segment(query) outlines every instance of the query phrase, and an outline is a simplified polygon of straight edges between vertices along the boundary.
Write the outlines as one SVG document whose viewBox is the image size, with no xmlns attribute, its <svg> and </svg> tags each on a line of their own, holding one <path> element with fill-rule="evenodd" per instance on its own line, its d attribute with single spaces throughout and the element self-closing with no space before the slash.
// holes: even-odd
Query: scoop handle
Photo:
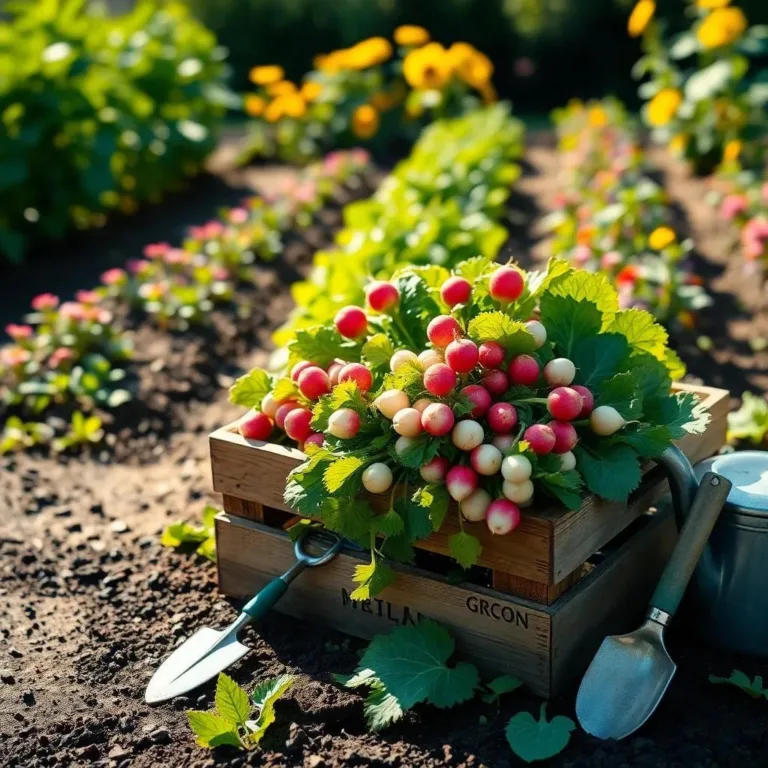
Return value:
<svg viewBox="0 0 768 768">
<path fill-rule="evenodd" d="M 676 612 L 693 573 L 730 491 L 732 484 L 728 479 L 708 471 L 702 478 L 699 487 L 680 533 L 676 546 L 659 582 L 651 600 L 651 606 L 666 613 L 671 617 Z"/>
</svg>

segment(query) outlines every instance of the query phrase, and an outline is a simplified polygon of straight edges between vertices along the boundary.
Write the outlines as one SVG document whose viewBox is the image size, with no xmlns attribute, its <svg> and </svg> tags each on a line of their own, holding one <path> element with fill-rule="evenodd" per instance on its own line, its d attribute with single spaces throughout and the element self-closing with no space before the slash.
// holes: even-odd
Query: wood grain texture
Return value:
<svg viewBox="0 0 768 768">
<path fill-rule="evenodd" d="M 495 590 L 507 594 L 525 598 L 544 605 L 551 605 L 557 600 L 569 589 L 580 580 L 586 571 L 584 567 L 580 566 L 569 574 L 561 581 L 552 585 L 523 578 L 499 571 L 492 571 L 492 585 Z"/>
<path fill-rule="evenodd" d="M 667 488 L 660 475 L 651 473 L 655 465 L 649 462 L 645 469 L 648 478 L 627 503 L 608 502 L 590 495 L 579 510 L 569 511 L 555 504 L 526 510 L 520 525 L 509 537 L 493 536 L 485 525 L 469 525 L 471 532 L 478 537 L 483 547 L 480 565 L 495 571 L 552 587 L 565 579 L 594 553 L 657 501 Z M 286 511 L 291 511 L 282 500 L 287 474 L 304 460 L 304 455 L 296 449 L 245 439 L 236 432 L 236 425 L 230 425 L 210 435 L 211 458 L 214 489 L 221 493 Z M 674 390 L 695 392 L 711 414 L 711 423 L 703 435 L 687 435 L 677 443 L 693 463 L 712 455 L 724 444 L 727 425 L 728 392 L 720 389 L 676 384 Z M 441 530 L 415 546 L 447 556 L 449 538 L 459 530 L 458 509 L 453 504 Z M 388 505 L 388 496 L 368 496 L 373 507 L 383 512 Z"/>
</svg>

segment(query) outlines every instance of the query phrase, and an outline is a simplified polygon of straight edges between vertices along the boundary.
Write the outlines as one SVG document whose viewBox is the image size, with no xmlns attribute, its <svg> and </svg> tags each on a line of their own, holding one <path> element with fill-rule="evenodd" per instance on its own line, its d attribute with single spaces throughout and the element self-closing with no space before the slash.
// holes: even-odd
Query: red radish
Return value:
<svg viewBox="0 0 768 768">
<path fill-rule="evenodd" d="M 426 398 L 421 398 L 414 402 L 412 407 L 419 411 L 422 414 L 426 408 L 435 401 L 430 400 Z"/>
<path fill-rule="evenodd" d="M 261 405 L 261 411 L 273 420 L 279 403 L 275 399 L 272 393 L 268 393 L 262 400 Z"/>
<path fill-rule="evenodd" d="M 335 316 L 334 321 L 337 331 L 346 338 L 355 339 L 366 334 L 368 321 L 364 311 L 358 307 L 352 306 L 347 306 L 338 311 Z"/>
<path fill-rule="evenodd" d="M 472 403 L 473 407 L 469 414 L 474 418 L 478 418 L 484 415 L 490 407 L 492 402 L 491 397 L 487 389 L 479 385 L 472 384 L 463 388 L 460 392 L 465 397 Z"/>
<path fill-rule="evenodd" d="M 359 431 L 361 422 L 360 417 L 354 410 L 347 408 L 343 408 L 334 412 L 328 419 L 328 432 L 334 436 L 341 439 L 349 439 L 355 437 Z"/>
<path fill-rule="evenodd" d="M 431 403 L 422 413 L 422 425 L 427 432 L 434 436 L 441 436 L 450 432 L 454 425 L 455 421 L 454 415 L 450 407 L 442 403 Z"/>
<path fill-rule="evenodd" d="M 346 364 L 342 362 L 335 361 L 327 368 L 327 373 L 332 387 L 336 386 L 339 382 L 339 377 L 342 370 Z"/>
<path fill-rule="evenodd" d="M 535 384 L 539 378 L 540 372 L 539 365 L 535 358 L 528 355 L 520 355 L 512 360 L 508 369 L 509 378 L 512 383 L 518 385 L 530 386 Z"/>
<path fill-rule="evenodd" d="M 299 376 L 304 369 L 311 367 L 317 367 L 314 363 L 306 361 L 301 361 L 296 363 L 291 370 L 291 379 L 294 381 L 298 381 Z"/>
<path fill-rule="evenodd" d="M 544 377 L 548 384 L 553 387 L 558 386 L 566 386 L 570 385 L 575 377 L 576 371 L 573 362 L 566 358 L 557 358 L 547 363 L 544 369 Z"/>
<path fill-rule="evenodd" d="M 458 339 L 451 342 L 447 347 L 445 351 L 445 359 L 448 366 L 454 371 L 458 373 L 468 373 L 478 364 L 478 349 L 476 344 L 468 339 Z"/>
<path fill-rule="evenodd" d="M 524 280 L 522 274 L 517 270 L 509 266 L 502 266 L 495 270 L 491 275 L 489 281 L 489 292 L 492 298 L 501 302 L 511 302 L 516 300 L 522 294 L 524 286 Z"/>
<path fill-rule="evenodd" d="M 534 424 L 525 431 L 524 436 L 524 440 L 528 442 L 534 453 L 539 454 L 547 454 L 551 452 L 555 444 L 556 438 L 555 434 L 549 426 L 542 424 Z"/>
<path fill-rule="evenodd" d="M 300 443 L 304 442 L 313 432 L 310 425 L 312 418 L 312 412 L 304 408 L 295 408 L 285 417 L 284 428 L 288 437 Z"/>
<path fill-rule="evenodd" d="M 368 306 L 376 312 L 385 312 L 398 304 L 400 297 L 399 291 L 397 287 L 391 283 L 384 281 L 375 281 L 366 287 L 366 297 Z"/>
<path fill-rule="evenodd" d="M 560 455 L 561 469 L 563 471 L 567 471 L 572 470 L 576 468 L 576 457 L 572 452 L 568 451 Z"/>
<path fill-rule="evenodd" d="M 490 370 L 481 378 L 481 383 L 491 394 L 500 395 L 507 391 L 509 387 L 509 380 L 507 374 L 500 370 Z"/>
<path fill-rule="evenodd" d="M 270 435 L 273 428 L 273 424 L 270 418 L 264 412 L 254 412 L 239 424 L 238 430 L 242 436 L 248 439 L 266 441 Z"/>
<path fill-rule="evenodd" d="M 465 279 L 457 276 L 454 276 L 447 279 L 443 284 L 441 288 L 441 298 L 451 308 L 458 304 L 465 304 L 469 299 L 471 295 L 472 287 L 471 283 Z"/>
<path fill-rule="evenodd" d="M 592 413 L 590 417 L 590 426 L 595 433 L 602 436 L 608 436 L 613 434 L 624 426 L 626 422 L 616 409 L 611 406 L 598 406 Z"/>
<path fill-rule="evenodd" d="M 457 381 L 456 373 L 447 365 L 442 363 L 438 363 L 429 367 L 425 372 L 423 380 L 425 388 L 433 395 L 440 397 L 450 394 L 455 388 Z"/>
<path fill-rule="evenodd" d="M 365 489 L 371 493 L 382 493 L 390 488 L 393 478 L 391 469 L 384 463 L 378 462 L 371 465 L 364 470 L 362 477 L 362 482 Z"/>
<path fill-rule="evenodd" d="M 555 443 L 552 452 L 558 454 L 562 454 L 571 451 L 578 442 L 578 436 L 575 428 L 568 422 L 555 420 L 549 423 L 548 425 L 555 435 Z"/>
<path fill-rule="evenodd" d="M 508 434 L 514 429 L 518 422 L 518 418 L 517 409 L 512 404 L 502 402 L 493 404 L 489 409 L 487 419 L 490 427 L 496 434 Z"/>
<path fill-rule="evenodd" d="M 503 457 L 501 451 L 491 444 L 484 444 L 476 447 L 470 454 L 470 462 L 473 468 L 479 474 L 487 476 L 495 475 L 500 469 Z"/>
<path fill-rule="evenodd" d="M 508 534 L 518 526 L 520 522 L 521 516 L 519 508 L 516 504 L 506 499 L 497 499 L 491 503 L 486 511 L 486 520 L 488 528 L 493 534 L 502 535 Z"/>
<path fill-rule="evenodd" d="M 515 437 L 509 434 L 503 435 L 497 434 L 492 438 L 491 443 L 500 450 L 503 454 L 510 450 L 514 444 L 515 440 Z"/>
<path fill-rule="evenodd" d="M 304 442 L 304 446 L 311 445 L 316 445 L 320 447 L 324 444 L 324 437 L 323 433 L 318 432 L 314 432 L 309 435 Z"/>
<path fill-rule="evenodd" d="M 405 408 L 409 407 L 409 400 L 407 394 L 401 390 L 392 389 L 394 390 L 388 390 L 379 395 L 374 402 L 374 406 L 387 418 L 392 419 L 397 412 Z"/>
<path fill-rule="evenodd" d="M 460 505 L 460 509 L 462 514 L 465 519 L 471 522 L 478 522 L 484 520 L 487 509 L 491 502 L 491 497 L 489 493 L 481 488 L 476 488 Z"/>
<path fill-rule="evenodd" d="M 444 362 L 442 355 L 437 351 L 433 349 L 427 349 L 418 354 L 418 360 L 425 370 L 432 365 L 435 364 Z"/>
<path fill-rule="evenodd" d="M 293 400 L 289 400 L 280 404 L 276 410 L 275 415 L 275 423 L 280 429 L 284 429 L 284 423 L 287 415 L 293 410 L 299 407 L 298 403 Z"/>
<path fill-rule="evenodd" d="M 462 335 L 462 331 L 458 322 L 451 315 L 439 315 L 430 321 L 427 328 L 427 334 L 431 343 L 437 347 L 442 348 L 446 347 L 451 342 Z"/>
<path fill-rule="evenodd" d="M 530 480 L 526 480 L 520 483 L 506 481 L 503 483 L 502 492 L 507 499 L 517 504 L 524 504 L 532 499 L 534 492 L 534 488 L 533 484 Z"/>
<path fill-rule="evenodd" d="M 449 462 L 446 458 L 438 456 L 434 458 L 420 469 L 420 475 L 426 482 L 433 483 L 443 482 L 451 466 Z"/>
<path fill-rule="evenodd" d="M 501 467 L 501 473 L 505 480 L 514 483 L 521 483 L 530 479 L 533 470 L 532 465 L 529 459 L 523 455 L 512 455 L 504 458 Z"/>
<path fill-rule="evenodd" d="M 452 441 L 455 446 L 461 450 L 466 451 L 470 451 L 482 444 L 484 437 L 484 431 L 482 426 L 477 422 L 473 420 L 464 420 L 458 422 L 454 427 L 452 433 Z"/>
<path fill-rule="evenodd" d="M 331 391 L 331 383 L 327 373 L 319 367 L 311 366 L 301 371 L 297 382 L 300 392 L 310 400 L 314 400 Z"/>
<path fill-rule="evenodd" d="M 594 408 L 594 397 L 590 390 L 586 387 L 581 385 L 572 385 L 571 388 L 578 392 L 582 399 L 582 408 L 579 414 L 579 418 L 584 418 L 592 412 Z"/>
<path fill-rule="evenodd" d="M 454 466 L 448 472 L 446 476 L 446 485 L 450 496 L 455 500 L 460 502 L 466 499 L 477 488 L 478 480 L 477 474 L 472 468 L 464 466 Z"/>
<path fill-rule="evenodd" d="M 390 370 L 394 373 L 398 368 L 407 363 L 419 363 L 418 358 L 416 354 L 409 350 L 399 350 L 394 353 L 390 359 Z"/>
<path fill-rule="evenodd" d="M 525 323 L 526 327 L 533 337 L 537 348 L 541 348 L 547 341 L 547 334 L 545 326 L 540 322 L 536 320 L 532 320 Z"/>
<path fill-rule="evenodd" d="M 368 392 L 372 386 L 373 380 L 371 371 L 365 366 L 359 363 L 349 363 L 342 368 L 338 378 L 339 382 L 352 381 L 356 383 L 358 389 L 363 393 Z"/>
<path fill-rule="evenodd" d="M 481 366 L 488 369 L 498 368 L 503 363 L 505 356 L 505 351 L 502 345 L 494 341 L 489 341 L 481 344 L 479 348 L 479 361 Z"/>
<path fill-rule="evenodd" d="M 556 419 L 560 421 L 570 421 L 578 417 L 583 407 L 583 403 L 581 395 L 575 390 L 569 387 L 557 387 L 549 393 L 547 400 L 547 405 L 549 413 Z"/>
<path fill-rule="evenodd" d="M 393 419 L 393 428 L 395 432 L 402 436 L 414 438 L 423 432 L 421 421 L 422 414 L 414 408 L 409 407 L 401 410 L 396 413 Z"/>
</svg>

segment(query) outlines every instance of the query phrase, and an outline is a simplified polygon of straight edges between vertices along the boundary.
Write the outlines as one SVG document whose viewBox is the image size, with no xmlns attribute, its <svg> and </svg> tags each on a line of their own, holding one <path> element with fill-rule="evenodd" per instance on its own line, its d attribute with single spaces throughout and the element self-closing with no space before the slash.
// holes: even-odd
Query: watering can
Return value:
<svg viewBox="0 0 768 768">
<path fill-rule="evenodd" d="M 658 460 L 669 478 L 673 507 L 680 527 L 694 498 L 701 478 L 706 472 L 713 472 L 726 478 L 732 483 L 732 488 L 694 574 L 690 587 L 692 606 L 703 636 L 717 647 L 751 655 L 768 656 L 768 452 L 758 451 L 737 452 L 707 459 L 693 467 L 685 455 L 673 445 Z"/>
</svg>

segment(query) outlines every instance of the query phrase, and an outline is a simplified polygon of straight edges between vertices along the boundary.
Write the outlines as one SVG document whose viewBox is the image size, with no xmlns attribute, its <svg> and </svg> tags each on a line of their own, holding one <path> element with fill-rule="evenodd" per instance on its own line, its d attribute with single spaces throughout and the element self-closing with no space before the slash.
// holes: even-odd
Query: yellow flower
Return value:
<svg viewBox="0 0 768 768">
<path fill-rule="evenodd" d="M 447 53 L 452 60 L 454 69 L 459 78 L 474 88 L 479 90 L 485 87 L 489 82 L 494 70 L 493 65 L 487 56 L 472 46 L 466 43 L 454 43 Z"/>
<path fill-rule="evenodd" d="M 250 80 L 255 84 L 260 85 L 268 85 L 282 80 L 284 76 L 284 72 L 283 68 L 277 65 L 266 65 L 252 68 L 249 73 Z"/>
<path fill-rule="evenodd" d="M 314 101 L 322 92 L 323 88 L 321 84 L 313 81 L 307 81 L 302 86 L 300 92 L 305 101 L 310 102 Z"/>
<path fill-rule="evenodd" d="M 675 233 L 669 226 L 662 226 L 657 228 L 650 234 L 648 242 L 650 247 L 659 252 L 676 241 L 676 237 Z"/>
<path fill-rule="evenodd" d="M 628 33 L 630 37 L 639 37 L 644 33 L 655 13 L 656 7 L 654 0 L 639 0 L 634 7 L 628 20 Z"/>
<path fill-rule="evenodd" d="M 390 43 L 386 38 L 380 37 L 372 37 L 358 43 L 351 48 L 343 52 L 346 66 L 352 69 L 361 70 L 380 64 L 388 60 L 392 55 L 392 47 Z"/>
<path fill-rule="evenodd" d="M 672 88 L 665 88 L 658 92 L 651 100 L 648 105 L 648 119 L 651 125 L 657 127 L 661 127 L 669 123 L 674 117 L 682 102 L 682 95 L 679 90 Z"/>
<path fill-rule="evenodd" d="M 699 42 L 704 49 L 712 49 L 731 44 L 740 38 L 747 26 L 747 21 L 743 13 L 739 8 L 729 7 L 715 8 L 699 25 L 696 34 Z"/>
<path fill-rule="evenodd" d="M 347 50 L 337 50 L 327 54 L 323 54 L 316 56 L 313 60 L 313 66 L 317 69 L 324 72 L 333 73 L 337 72 L 347 67 Z"/>
<path fill-rule="evenodd" d="M 430 33 L 423 27 L 415 25 L 403 25 L 396 28 L 394 32 L 394 38 L 397 44 L 403 46 L 420 46 L 426 44 L 430 39 Z"/>
<path fill-rule="evenodd" d="M 688 141 L 688 136 L 685 134 L 677 134 L 670 139 L 668 146 L 670 152 L 678 156 L 682 156 L 686 149 Z"/>
<path fill-rule="evenodd" d="M 267 93 L 271 96 L 276 97 L 284 95 L 293 94 L 297 93 L 297 86 L 291 81 L 285 80 L 281 80 L 267 86 L 266 89 Z"/>
<path fill-rule="evenodd" d="M 604 108 L 600 105 L 592 105 L 588 111 L 588 120 L 590 127 L 599 128 L 606 126 L 608 122 L 608 116 Z"/>
<path fill-rule="evenodd" d="M 699 9 L 708 10 L 725 7 L 730 4 L 730 0 L 697 0 L 696 4 Z"/>
<path fill-rule="evenodd" d="M 262 115 L 266 107 L 267 103 L 263 97 L 255 94 L 251 94 L 245 97 L 244 107 L 247 114 L 253 117 L 256 117 Z"/>
<path fill-rule="evenodd" d="M 440 90 L 450 81 L 453 74 L 453 62 L 452 58 L 441 44 L 434 42 L 408 53 L 403 62 L 403 73 L 407 82 L 412 88 L 420 90 Z"/>
<path fill-rule="evenodd" d="M 365 104 L 356 108 L 352 117 L 352 129 L 356 136 L 363 139 L 369 139 L 377 133 L 379 126 L 379 114 L 377 110 L 369 104 Z"/>
<path fill-rule="evenodd" d="M 725 145 L 723 153 L 723 162 L 728 163 L 734 162 L 738 159 L 742 149 L 742 142 L 739 140 L 730 140 Z"/>
<path fill-rule="evenodd" d="M 269 122 L 277 122 L 283 117 L 301 118 L 306 114 L 307 106 L 303 98 L 297 93 L 289 93 L 276 97 L 266 108 L 264 114 L 265 119 Z"/>
</svg>

